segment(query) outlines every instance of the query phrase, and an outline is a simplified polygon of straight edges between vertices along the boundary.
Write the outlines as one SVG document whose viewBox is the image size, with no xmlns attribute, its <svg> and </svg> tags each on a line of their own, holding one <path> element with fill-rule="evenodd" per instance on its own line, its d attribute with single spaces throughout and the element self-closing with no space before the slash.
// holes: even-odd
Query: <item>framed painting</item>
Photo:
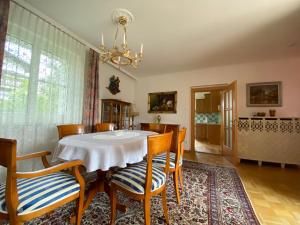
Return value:
<svg viewBox="0 0 300 225">
<path fill-rule="evenodd" d="M 148 96 L 148 113 L 176 113 L 177 101 L 177 91 L 172 91 L 174 92 L 165 92 L 149 93 Z"/>
<path fill-rule="evenodd" d="M 247 86 L 247 106 L 250 107 L 277 107 L 282 106 L 282 83 L 278 81 L 276 82 L 252 83 L 248 83 Z"/>
</svg>

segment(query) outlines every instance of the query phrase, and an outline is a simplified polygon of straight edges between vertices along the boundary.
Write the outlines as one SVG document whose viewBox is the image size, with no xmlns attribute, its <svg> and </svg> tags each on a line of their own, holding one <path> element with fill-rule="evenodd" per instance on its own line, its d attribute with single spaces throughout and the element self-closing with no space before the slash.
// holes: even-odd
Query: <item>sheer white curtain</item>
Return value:
<svg viewBox="0 0 300 225">
<path fill-rule="evenodd" d="M 17 139 L 18 143 L 18 154 L 22 154 L 46 149 L 50 150 L 54 149 L 58 139 L 56 125 L 64 123 L 81 123 L 82 119 L 83 90 L 84 80 L 84 68 L 86 51 L 86 47 L 67 34 L 56 27 L 15 3 L 11 2 L 9 17 L 7 38 L 6 38 L 2 77 L 0 89 L 0 137 L 4 137 Z M 36 160 L 32 162 L 25 162 L 18 168 L 21 170 L 30 170 L 39 168 L 40 164 Z M 5 171 L 1 167 L 0 172 L 0 178 L 4 178 Z"/>
</svg>

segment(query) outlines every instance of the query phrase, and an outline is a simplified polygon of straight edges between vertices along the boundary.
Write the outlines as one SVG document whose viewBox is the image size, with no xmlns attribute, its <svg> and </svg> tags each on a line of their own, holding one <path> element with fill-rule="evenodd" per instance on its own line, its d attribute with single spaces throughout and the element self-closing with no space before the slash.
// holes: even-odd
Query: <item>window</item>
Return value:
<svg viewBox="0 0 300 225">
<path fill-rule="evenodd" d="M 58 57 L 44 51 L 43 51 L 40 56 L 39 70 L 37 88 L 37 112 L 41 113 L 50 111 L 51 110 L 57 113 L 58 117 L 63 115 L 67 99 L 66 98 L 67 90 L 66 71 L 66 67 L 64 61 Z"/>
<path fill-rule="evenodd" d="M 35 114 L 38 120 L 42 123 L 47 116 L 51 113 L 52 123 L 63 123 L 64 118 L 67 108 L 68 95 L 67 66 L 68 62 L 64 59 L 45 50 L 36 51 L 33 53 L 33 45 L 10 35 L 7 35 L 5 47 L 5 55 L 3 65 L 3 73 L 0 91 L 0 109 L 2 112 L 2 122 L 8 121 L 16 123 L 30 123 L 37 120 L 26 120 L 26 114 Z M 33 64 L 32 61 L 37 61 L 37 64 Z"/>
<path fill-rule="evenodd" d="M 81 123 L 82 119 L 83 90 L 84 84 L 84 71 L 86 47 L 70 36 L 39 17 L 11 1 L 10 8 L 8 26 L 5 48 L 0 90 L 0 136 L 3 137 L 17 139 L 18 143 L 18 154 L 23 154 L 45 149 L 53 150 L 57 142 L 57 132 L 56 125 L 66 123 Z M 39 168 L 38 165 L 25 163 L 20 169 L 30 170 Z"/>
<path fill-rule="evenodd" d="M 28 94 L 31 63 L 32 51 L 32 45 L 7 35 L 6 39 L 5 48 L 5 55 L 3 63 L 2 74 L 2 78 L 0 90 L 0 109 L 2 112 L 2 122 L 8 119 L 7 116 L 12 113 L 19 114 L 15 117 L 18 122 L 24 121 L 24 118 L 27 107 L 28 101 Z"/>
</svg>

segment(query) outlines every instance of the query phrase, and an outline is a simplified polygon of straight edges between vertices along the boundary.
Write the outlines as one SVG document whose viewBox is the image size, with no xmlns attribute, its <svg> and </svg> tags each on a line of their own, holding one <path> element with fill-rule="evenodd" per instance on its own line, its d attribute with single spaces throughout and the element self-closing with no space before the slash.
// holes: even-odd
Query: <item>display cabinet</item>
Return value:
<svg viewBox="0 0 300 225">
<path fill-rule="evenodd" d="M 131 103 L 118 100 L 114 99 L 102 99 L 101 116 L 101 122 L 104 123 L 114 123 L 115 125 L 115 129 L 129 129 L 129 122 L 130 117 L 129 116 Z"/>
</svg>

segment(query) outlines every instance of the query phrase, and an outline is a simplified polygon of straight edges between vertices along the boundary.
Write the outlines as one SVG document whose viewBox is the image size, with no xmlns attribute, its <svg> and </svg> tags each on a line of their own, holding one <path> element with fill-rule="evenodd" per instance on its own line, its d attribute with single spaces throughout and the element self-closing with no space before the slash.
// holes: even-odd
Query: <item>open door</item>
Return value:
<svg viewBox="0 0 300 225">
<path fill-rule="evenodd" d="M 222 112 L 223 114 L 222 119 L 223 117 L 222 124 L 222 134 L 223 138 L 222 139 L 223 141 L 222 146 L 223 156 L 227 158 L 228 160 L 234 164 L 238 163 L 237 152 L 237 133 L 236 129 L 237 113 L 237 83 L 238 82 L 234 81 L 225 88 L 223 92 L 222 99 Z"/>
</svg>

